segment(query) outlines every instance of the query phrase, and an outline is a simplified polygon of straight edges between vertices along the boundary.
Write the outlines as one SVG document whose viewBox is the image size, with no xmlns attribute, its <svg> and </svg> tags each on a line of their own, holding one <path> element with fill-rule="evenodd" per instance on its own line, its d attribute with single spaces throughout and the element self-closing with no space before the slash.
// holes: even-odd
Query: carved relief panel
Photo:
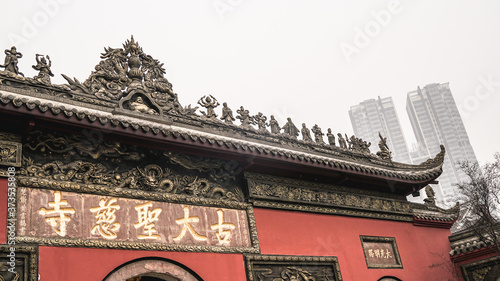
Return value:
<svg viewBox="0 0 500 281">
<path fill-rule="evenodd" d="M 143 191 L 151 193 L 171 194 L 208 199 L 243 202 L 244 198 L 241 188 L 242 180 L 238 176 L 241 171 L 238 163 L 234 161 L 228 161 L 164 151 L 153 150 L 111 141 L 105 140 L 101 132 L 83 130 L 82 135 L 67 135 L 48 133 L 37 131 L 29 135 L 24 146 L 24 158 L 23 167 L 18 176 L 24 186 L 42 187 L 42 182 L 46 185 L 50 182 L 51 188 L 56 188 L 81 192 L 96 192 L 101 188 L 116 189 L 134 191 Z"/>
<path fill-rule="evenodd" d="M 22 150 L 21 137 L 17 135 L 6 133 L 0 132 L 0 176 L 7 176 L 7 171 L 5 170 L 9 167 L 21 167 Z"/>
<path fill-rule="evenodd" d="M 247 275 L 247 280 L 252 281 L 337 281 L 341 281 L 342 277 L 340 272 L 340 268 L 336 257 L 301 256 L 262 255 L 245 255 L 245 259 Z"/>
<path fill-rule="evenodd" d="M 0 245 L 0 280 L 4 280 L 8 281 L 12 280 L 19 281 L 38 281 L 38 245 L 28 245 L 18 244 L 16 245 Z"/>
</svg>

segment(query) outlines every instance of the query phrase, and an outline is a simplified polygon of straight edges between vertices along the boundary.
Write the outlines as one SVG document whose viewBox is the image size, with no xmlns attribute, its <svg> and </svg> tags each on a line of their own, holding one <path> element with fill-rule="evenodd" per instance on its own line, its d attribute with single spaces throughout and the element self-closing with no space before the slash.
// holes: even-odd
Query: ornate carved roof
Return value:
<svg viewBox="0 0 500 281">
<path fill-rule="evenodd" d="M 57 85 L 50 83 L 50 58 L 37 55 L 39 75 L 32 78 L 24 77 L 16 67 L 20 52 L 6 50 L 5 71 L 0 71 L 0 104 L 4 113 L 29 115 L 49 121 L 95 127 L 121 134 L 134 135 L 140 138 L 150 138 L 160 142 L 168 142 L 198 147 L 222 153 L 245 155 L 257 161 L 285 162 L 292 165 L 306 166 L 326 172 L 331 171 L 363 178 L 404 183 L 408 187 L 403 193 L 410 193 L 419 189 L 435 179 L 441 174 L 445 151 L 442 145 L 440 154 L 418 165 L 393 162 L 386 145 L 386 139 L 380 136 L 379 153 L 373 155 L 369 150 L 370 144 L 353 136 L 349 137 L 338 134 L 338 146 L 330 129 L 327 134 L 328 144 L 323 139 L 324 132 L 317 125 L 312 128 L 313 136 L 310 136 L 309 129 L 303 127 L 303 139 L 296 139 L 299 131 L 290 118 L 282 129 L 272 115 L 269 119 L 260 112 L 252 114 L 242 106 L 237 111 L 238 115 L 233 116 L 233 112 L 225 102 L 219 119 L 215 110 L 219 103 L 214 96 L 203 96 L 197 103 L 206 109 L 199 114 L 196 107 L 181 105 L 171 83 L 164 77 L 165 71 L 161 62 L 146 53 L 133 37 L 120 48 L 105 48 L 100 61 L 87 79 L 83 82 L 62 74 L 69 84 Z M 240 119 L 241 125 L 233 124 L 236 119 Z"/>
<path fill-rule="evenodd" d="M 473 237 L 471 238 L 453 242 L 451 244 L 452 249 L 450 252 L 450 256 L 454 256 L 471 252 L 475 250 L 478 250 L 489 247 L 494 245 L 494 244 L 493 240 L 487 240 L 486 242 L 480 241 L 477 237 Z"/>
<path fill-rule="evenodd" d="M 476 251 L 481 250 L 493 252 L 495 251 L 491 249 L 495 244 L 494 239 L 492 239 L 486 231 L 484 234 L 485 236 L 481 239 L 477 233 L 477 229 L 481 229 L 487 227 L 480 222 L 479 222 L 472 227 L 458 232 L 450 236 L 449 239 L 451 248 L 450 255 L 453 259 L 458 259 L 459 261 L 462 257 L 462 254 L 471 254 Z M 496 224 L 495 227 L 496 232 L 500 231 L 500 224 Z"/>
<path fill-rule="evenodd" d="M 433 203 L 428 201 L 424 204 L 417 204 L 413 203 L 412 208 L 414 223 L 415 225 L 436 227 L 450 229 L 454 222 L 458 219 L 460 209 L 458 204 L 450 209 L 443 209 L 438 207 Z"/>
</svg>

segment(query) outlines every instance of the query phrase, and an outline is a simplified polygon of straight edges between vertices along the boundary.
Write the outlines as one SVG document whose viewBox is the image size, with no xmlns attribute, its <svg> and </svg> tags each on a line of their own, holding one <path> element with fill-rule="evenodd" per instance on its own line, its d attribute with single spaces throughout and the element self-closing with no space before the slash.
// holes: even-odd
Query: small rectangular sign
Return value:
<svg viewBox="0 0 500 281">
<path fill-rule="evenodd" d="M 366 262 L 368 268 L 403 268 L 396 243 L 395 238 L 391 237 L 360 236 Z"/>
</svg>

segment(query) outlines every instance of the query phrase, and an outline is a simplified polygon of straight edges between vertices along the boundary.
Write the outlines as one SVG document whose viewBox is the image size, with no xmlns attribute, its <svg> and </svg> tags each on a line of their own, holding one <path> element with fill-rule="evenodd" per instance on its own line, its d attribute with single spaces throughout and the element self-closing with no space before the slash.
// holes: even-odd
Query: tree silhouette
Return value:
<svg viewBox="0 0 500 281">
<path fill-rule="evenodd" d="M 500 224 L 498 218 L 498 214 L 500 203 L 500 153 L 496 152 L 494 156 L 495 160 L 493 163 L 487 163 L 481 167 L 477 162 L 459 162 L 460 168 L 468 177 L 468 181 L 456 184 L 460 192 L 459 199 L 468 206 L 469 214 L 469 218 L 464 218 L 464 228 L 469 230 L 472 229 L 474 233 L 481 241 L 490 246 L 495 251 L 500 254 Z"/>
</svg>

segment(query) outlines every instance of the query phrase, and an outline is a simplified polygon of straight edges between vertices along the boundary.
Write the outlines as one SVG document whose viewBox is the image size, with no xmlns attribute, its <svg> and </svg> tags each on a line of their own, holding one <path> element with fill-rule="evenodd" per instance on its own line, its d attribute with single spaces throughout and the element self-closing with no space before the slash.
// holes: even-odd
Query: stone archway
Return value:
<svg viewBox="0 0 500 281">
<path fill-rule="evenodd" d="M 102 280 L 104 281 L 179 281 L 203 281 L 199 276 L 188 268 L 174 261 L 168 260 L 168 259 L 152 257 L 153 258 L 142 258 L 128 262 L 120 266 L 115 269 Z"/>
<path fill-rule="evenodd" d="M 401 281 L 401 280 L 395 277 L 390 276 L 387 276 L 383 277 L 377 281 Z"/>
</svg>

